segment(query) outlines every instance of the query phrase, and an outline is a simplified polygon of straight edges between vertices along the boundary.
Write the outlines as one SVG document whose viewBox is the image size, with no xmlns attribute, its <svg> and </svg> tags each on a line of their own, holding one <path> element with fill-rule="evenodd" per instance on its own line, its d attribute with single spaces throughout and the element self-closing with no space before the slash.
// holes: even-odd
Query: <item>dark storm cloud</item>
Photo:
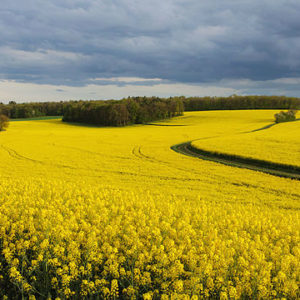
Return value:
<svg viewBox="0 0 300 300">
<path fill-rule="evenodd" d="M 263 0 L 218 1 L 180 0 L 149 1 L 141 0 L 54 0 L 50 1 L 40 0 L 14 1 L 2 0 L 0 10 L 0 79 L 13 80 L 22 82 L 43 83 L 58 85 L 81 86 L 91 83 L 104 84 L 112 84 L 110 80 L 94 80 L 99 78 L 123 77 L 160 78 L 168 82 L 203 83 L 211 83 L 226 79 L 236 79 L 245 78 L 257 81 L 273 80 L 279 78 L 300 77 L 300 4 L 298 0 L 269 1 Z M 129 84 L 142 84 L 134 81 Z M 123 84 L 118 80 L 117 85 Z"/>
</svg>

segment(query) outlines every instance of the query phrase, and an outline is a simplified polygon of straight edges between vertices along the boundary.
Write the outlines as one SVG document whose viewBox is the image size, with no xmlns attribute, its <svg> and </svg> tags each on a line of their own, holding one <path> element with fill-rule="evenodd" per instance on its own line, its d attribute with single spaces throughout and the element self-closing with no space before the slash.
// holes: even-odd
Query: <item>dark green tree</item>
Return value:
<svg viewBox="0 0 300 300">
<path fill-rule="evenodd" d="M 0 131 L 4 131 L 9 125 L 9 118 L 5 115 L 1 114 L 0 117 Z"/>
</svg>

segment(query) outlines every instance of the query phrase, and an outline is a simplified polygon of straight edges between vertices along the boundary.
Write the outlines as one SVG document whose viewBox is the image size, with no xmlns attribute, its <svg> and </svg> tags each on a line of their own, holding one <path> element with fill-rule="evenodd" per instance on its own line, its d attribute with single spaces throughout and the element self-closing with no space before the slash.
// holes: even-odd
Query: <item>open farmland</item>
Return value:
<svg viewBox="0 0 300 300">
<path fill-rule="evenodd" d="M 53 297 L 92 296 L 101 298 L 166 298 L 170 296 L 187 299 L 206 298 L 299 298 L 300 262 L 300 182 L 249 170 L 231 167 L 178 154 L 170 149 L 172 145 L 191 140 L 215 150 L 252 156 L 300 166 L 297 133 L 300 122 L 276 125 L 265 130 L 255 131 L 272 123 L 275 110 L 255 111 L 224 111 L 194 112 L 163 122 L 119 128 L 84 126 L 63 123 L 59 119 L 33 121 L 11 122 L 9 129 L 0 133 L 0 248 L 0 296 L 31 295 L 42 298 Z"/>
<path fill-rule="evenodd" d="M 234 133 L 227 135 L 223 135 L 211 139 L 201 140 L 196 140 L 192 142 L 193 146 L 204 150 L 235 155 L 273 162 L 295 166 L 300 166 L 300 142 L 299 138 L 300 126 L 300 120 L 293 122 L 280 123 L 270 127 L 262 128 L 258 130 L 238 133 Z"/>
</svg>

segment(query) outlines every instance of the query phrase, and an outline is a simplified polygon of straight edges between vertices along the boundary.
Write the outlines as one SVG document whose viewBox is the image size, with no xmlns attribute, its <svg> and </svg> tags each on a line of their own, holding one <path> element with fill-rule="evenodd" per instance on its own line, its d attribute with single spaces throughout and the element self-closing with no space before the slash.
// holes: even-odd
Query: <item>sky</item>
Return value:
<svg viewBox="0 0 300 300">
<path fill-rule="evenodd" d="M 192 96 L 228 96 L 234 94 L 254 94 L 300 96 L 300 0 L 123 0 L 2 0 L 0 8 L 0 102 L 55 101 L 75 99 L 118 99 L 129 96 L 159 96 L 166 97 L 179 95 Z"/>
</svg>

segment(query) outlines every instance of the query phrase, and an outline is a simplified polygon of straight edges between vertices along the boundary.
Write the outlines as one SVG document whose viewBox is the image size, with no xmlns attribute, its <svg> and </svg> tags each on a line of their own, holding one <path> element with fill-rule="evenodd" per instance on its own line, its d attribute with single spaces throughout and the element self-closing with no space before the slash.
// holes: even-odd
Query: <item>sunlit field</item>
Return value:
<svg viewBox="0 0 300 300">
<path fill-rule="evenodd" d="M 300 267 L 300 182 L 245 169 L 231 167 L 182 155 L 171 150 L 171 145 L 198 139 L 199 144 L 216 150 L 296 165 L 300 165 L 299 152 L 299 122 L 280 124 L 261 131 L 253 131 L 273 123 L 274 110 L 247 111 L 231 111 L 187 112 L 182 116 L 163 122 L 119 128 L 105 128 L 63 123 L 59 119 L 11 122 L 7 131 L 0 133 L 0 296 L 34 298 L 76 298 L 92 297 L 96 299 L 170 299 L 196 299 L 211 298 L 232 299 L 280 298 L 299 299 Z"/>
<path fill-rule="evenodd" d="M 192 145 L 198 148 L 205 150 L 222 153 L 237 155 L 257 159 L 271 161 L 271 162 L 291 165 L 300 166 L 300 121 L 293 122 L 289 122 L 277 124 L 269 128 L 253 131 L 234 133 L 203 140 L 199 140 L 193 141 Z"/>
</svg>

